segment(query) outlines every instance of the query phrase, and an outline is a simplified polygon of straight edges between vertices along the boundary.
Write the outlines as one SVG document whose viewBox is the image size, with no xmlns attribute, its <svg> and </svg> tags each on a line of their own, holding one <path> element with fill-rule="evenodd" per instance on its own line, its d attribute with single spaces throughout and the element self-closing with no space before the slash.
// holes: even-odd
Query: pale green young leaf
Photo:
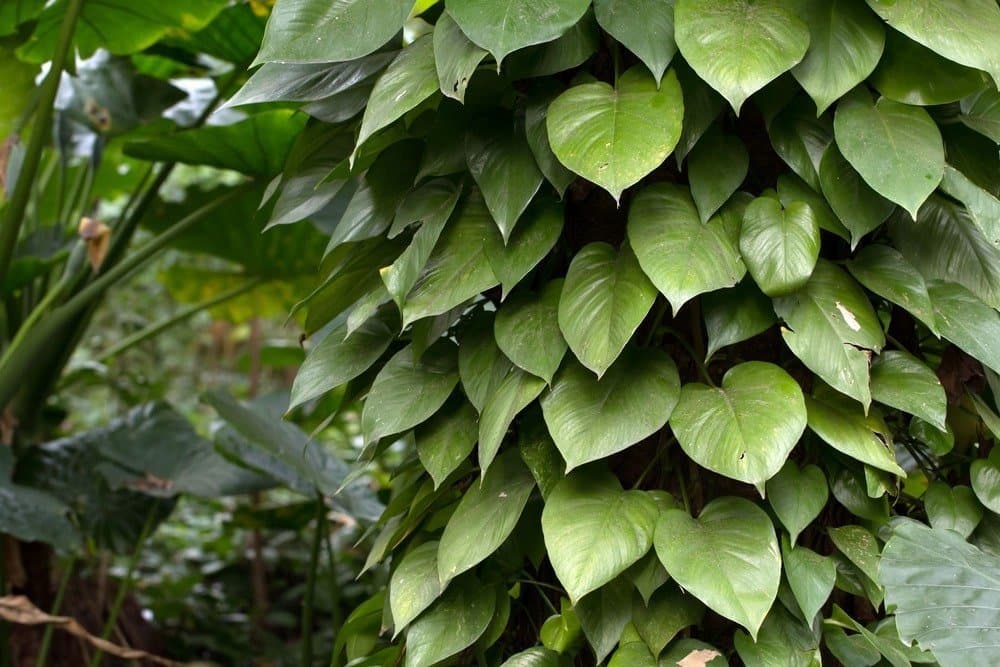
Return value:
<svg viewBox="0 0 1000 667">
<path fill-rule="evenodd" d="M 782 558 L 786 578 L 804 618 L 811 623 L 828 599 L 833 590 L 836 579 L 836 565 L 830 558 L 820 555 L 802 546 L 791 547 L 786 539 L 782 537 Z"/>
<path fill-rule="evenodd" d="M 787 461 L 778 473 L 767 482 L 766 491 L 768 502 L 789 534 L 790 543 L 794 545 L 799 534 L 818 517 L 828 500 L 828 489 L 825 475 L 818 466 L 811 464 L 805 466 L 800 470 L 793 461 Z"/>
</svg>

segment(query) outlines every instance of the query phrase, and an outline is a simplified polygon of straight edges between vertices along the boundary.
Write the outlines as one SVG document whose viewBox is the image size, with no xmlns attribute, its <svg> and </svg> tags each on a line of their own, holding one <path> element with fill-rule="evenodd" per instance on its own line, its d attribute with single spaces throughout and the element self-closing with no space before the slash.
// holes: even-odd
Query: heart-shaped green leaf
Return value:
<svg viewBox="0 0 1000 667">
<path fill-rule="evenodd" d="M 505 243 L 495 225 L 491 224 L 482 243 L 487 263 L 501 284 L 503 297 L 509 294 L 516 284 L 548 254 L 558 239 L 563 227 L 563 209 L 559 204 L 539 197 L 525 212 L 516 228 Z"/>
<path fill-rule="evenodd" d="M 439 580 L 437 563 L 438 541 L 431 541 L 422 544 L 406 553 L 393 572 L 390 582 L 389 593 L 389 600 L 394 628 L 393 636 L 396 636 L 440 596 L 445 588 Z"/>
<path fill-rule="evenodd" d="M 794 462 L 788 461 L 777 474 L 767 482 L 766 489 L 768 501 L 788 533 L 791 544 L 795 545 L 799 533 L 818 517 L 828 500 L 827 482 L 822 470 L 817 465 L 809 464 L 800 470 Z"/>
<path fill-rule="evenodd" d="M 602 663 L 622 637 L 623 631 L 629 622 L 631 613 L 632 588 L 627 580 L 620 577 L 587 595 L 576 603 L 574 607 L 579 618 L 581 626 L 587 639 L 594 651 L 598 664 Z"/>
<path fill-rule="evenodd" d="M 476 409 L 467 401 L 457 396 L 451 399 L 431 418 L 416 428 L 414 436 L 417 454 L 421 463 L 434 481 L 435 488 L 439 487 L 447 478 L 469 456 L 478 438 L 478 430 Z"/>
<path fill-rule="evenodd" d="M 683 116 L 683 95 L 675 74 L 669 71 L 659 84 L 642 66 L 627 70 L 618 80 L 615 88 L 603 82 L 586 83 L 572 87 L 555 99 L 549 107 L 546 120 L 549 140 L 554 153 L 567 168 L 607 190 L 618 201 L 622 192 L 658 167 L 673 150 L 680 136 Z"/>
<path fill-rule="evenodd" d="M 944 389 L 934 372 L 923 363 L 905 352 L 892 350 L 883 352 L 874 361 L 871 368 L 871 388 L 872 396 L 875 400 L 921 418 L 943 431 L 947 428 L 945 421 L 947 409 L 947 402 Z"/>
<path fill-rule="evenodd" d="M 723 379 L 721 389 L 698 383 L 688 383 L 682 388 L 679 401 L 670 418 L 671 427 L 684 452 L 700 465 L 722 475 L 751 484 L 762 484 L 779 471 L 805 429 L 806 413 L 801 390 L 795 380 L 779 367 L 765 362 L 745 362 L 729 369 Z"/>
<path fill-rule="evenodd" d="M 441 93 L 464 103 L 465 91 L 474 72 L 487 53 L 474 44 L 465 34 L 447 11 L 444 11 L 435 24 L 433 36 L 434 57 Z"/>
<path fill-rule="evenodd" d="M 560 299 L 558 316 L 559 326 L 567 343 L 581 363 L 601 377 L 617 358 L 654 303 L 656 292 L 627 243 L 617 252 L 606 243 L 591 243 L 575 254 L 568 270 Z"/>
<path fill-rule="evenodd" d="M 406 654 L 405 667 L 428 667 L 458 653 L 474 643 L 486 630 L 493 616 L 496 602 L 496 595 L 492 587 L 483 585 L 473 577 L 467 576 L 452 583 L 441 597 L 430 609 L 411 624 L 406 636 Z"/>
<path fill-rule="evenodd" d="M 805 55 L 810 38 L 809 28 L 783 3 L 775 0 L 677 0 L 675 7 L 675 37 L 681 53 L 698 75 L 727 99 L 738 115 L 746 98 L 798 63 Z"/>
<path fill-rule="evenodd" d="M 709 502 L 696 520 L 681 510 L 668 510 L 659 517 L 654 538 L 656 553 L 670 574 L 680 586 L 702 601 L 711 609 L 745 627 L 754 638 L 777 595 L 781 571 L 781 560 L 778 543 L 771 522 L 766 513 L 748 500 L 732 497 L 722 497 Z"/>
<path fill-rule="evenodd" d="M 809 205 L 802 202 L 794 202 L 783 209 L 779 200 L 767 196 L 756 199 L 748 205 L 744 213 L 740 236 L 740 250 L 747 268 L 754 280 L 767 296 L 778 296 L 790 293 L 805 285 L 811 275 L 819 256 L 820 244 L 820 230 L 817 219 Z"/>
<path fill-rule="evenodd" d="M 887 37 L 885 52 L 871 78 L 872 85 L 886 98 L 908 104 L 923 106 L 939 105 L 955 102 L 989 85 L 987 76 L 981 71 L 966 67 L 944 58 L 927 48 L 895 31 L 890 31 Z"/>
<path fill-rule="evenodd" d="M 570 469 L 606 457 L 623 450 L 651 435 L 663 427 L 674 410 L 680 390 L 680 381 L 676 367 L 670 357 L 659 350 L 629 348 L 600 380 L 576 362 L 566 364 L 557 376 L 551 390 L 541 401 L 545 421 L 555 443 Z"/>
<path fill-rule="evenodd" d="M 653 532 L 659 512 L 653 499 L 643 491 L 623 491 L 617 479 L 610 473 L 594 468 L 575 472 L 564 479 L 553 491 L 546 502 L 542 515 L 542 528 L 549 557 L 556 574 L 574 603 L 588 593 L 611 581 L 645 554 L 652 544 Z"/>
<path fill-rule="evenodd" d="M 553 82 L 548 82 L 549 84 L 529 97 L 525 110 L 525 133 L 538 167 L 562 198 L 570 183 L 577 177 L 561 163 L 552 151 L 546 123 L 548 108 L 552 101 L 562 92 L 563 88 Z"/>
<path fill-rule="evenodd" d="M 497 458 L 494 464 L 484 476 L 481 484 L 472 483 L 445 527 L 437 554 L 437 573 L 445 584 L 490 556 L 512 533 L 536 483 L 516 450 L 510 450 Z"/>
<path fill-rule="evenodd" d="M 814 106 L 803 96 L 796 96 L 789 102 L 778 109 L 767 127 L 769 136 L 774 150 L 796 174 L 813 189 L 818 191 L 820 187 L 818 171 L 824 151 L 833 143 L 833 120 L 827 115 L 816 117 Z"/>
<path fill-rule="evenodd" d="M 737 198 L 706 224 L 701 222 L 695 205 L 687 189 L 679 185 L 663 183 L 646 187 L 634 198 L 629 213 L 627 232 L 642 269 L 660 292 L 666 296 L 675 314 L 689 300 L 699 294 L 735 285 L 746 272 L 736 246 L 744 198 Z"/>
<path fill-rule="evenodd" d="M 674 0 L 594 0 L 594 10 L 597 21 L 604 30 L 638 57 L 647 67 L 658 83 L 677 49 L 674 40 Z"/>
<path fill-rule="evenodd" d="M 513 368 L 487 399 L 481 415 L 479 427 L 479 462 L 482 473 L 485 474 L 500 448 L 502 441 L 515 417 L 542 392 L 546 385 L 544 380 L 518 368 Z"/>
<path fill-rule="evenodd" d="M 712 132 L 702 138 L 690 153 L 688 165 L 688 177 L 691 193 L 702 222 L 707 222 L 741 185 L 747 175 L 749 164 L 749 155 L 742 141 L 735 136 Z"/>
<path fill-rule="evenodd" d="M 465 394 L 478 412 L 482 412 L 488 399 L 508 374 L 513 365 L 497 346 L 494 334 L 494 313 L 480 310 L 459 337 L 459 355 L 458 364 L 460 377 Z"/>
<path fill-rule="evenodd" d="M 519 294 L 504 303 L 497 313 L 495 323 L 495 335 L 498 346 L 517 366 L 543 379 L 550 385 L 568 347 L 558 326 L 558 310 L 563 281 L 559 279 L 548 282 L 538 295 L 527 293 Z"/>
<path fill-rule="evenodd" d="M 968 538 L 979 524 L 983 517 L 983 510 L 976 498 L 972 488 L 965 486 L 951 486 L 945 482 L 937 481 L 930 485 L 924 495 L 924 506 L 932 528 L 957 532 L 964 538 Z"/>
<path fill-rule="evenodd" d="M 871 401 L 869 385 L 868 350 L 878 352 L 884 344 L 884 333 L 871 305 L 864 293 L 843 270 L 826 261 L 819 261 L 807 285 L 794 294 L 776 299 L 774 303 L 775 311 L 791 328 L 782 330 L 783 339 L 795 355 L 811 370 L 836 389 L 854 398 L 867 407 Z"/>
<path fill-rule="evenodd" d="M 944 146 L 938 126 L 925 110 L 883 98 L 873 104 L 869 93 L 864 88 L 859 88 L 838 102 L 834 125 L 837 145 L 846 159 L 875 191 L 906 209 L 914 220 L 921 205 L 940 183 L 944 168 Z"/>
<path fill-rule="evenodd" d="M 884 429 L 875 430 L 869 420 L 864 414 L 857 406 L 841 398 L 831 396 L 822 401 L 810 397 L 806 397 L 809 428 L 828 444 L 848 456 L 879 469 L 904 477 L 905 473 L 896 461 L 891 443 L 887 444 L 880 436 Z"/>
<path fill-rule="evenodd" d="M 829 598 L 835 584 L 837 573 L 835 562 L 802 546 L 792 548 L 786 539 L 782 537 L 782 557 L 786 578 L 805 619 L 812 621 Z"/>
<path fill-rule="evenodd" d="M 512 656 L 505 661 L 501 667 L 560 667 L 560 654 L 550 649 L 543 647 L 533 647 Z"/>
<path fill-rule="evenodd" d="M 843 554 L 866 576 L 873 582 L 877 582 L 877 573 L 879 553 L 879 546 L 874 535 L 861 526 L 850 525 L 828 529 L 828 533 L 831 540 L 838 550 Z"/>
<path fill-rule="evenodd" d="M 678 589 L 676 585 L 672 584 L 661 588 L 653 594 L 648 603 L 644 603 L 637 597 L 632 608 L 632 620 L 638 633 L 655 657 L 659 655 L 670 641 L 681 631 L 690 626 L 700 624 L 706 609 L 696 598 Z"/>
<path fill-rule="evenodd" d="M 792 70 L 792 74 L 815 102 L 818 116 L 834 102 L 871 74 L 882 55 L 886 32 L 881 23 L 868 7 L 852 0 L 806 0 L 797 5 L 801 18 L 808 24 L 811 36 L 809 48 L 803 60 Z"/>
<path fill-rule="evenodd" d="M 821 657 L 818 637 L 809 626 L 793 616 L 782 605 L 775 605 L 766 618 L 755 641 L 742 631 L 736 631 L 734 641 L 737 652 L 745 667 L 769 667 L 780 664 L 786 667 L 812 667 L 818 664 Z"/>
<path fill-rule="evenodd" d="M 957 284 L 934 280 L 928 283 L 928 290 L 935 312 L 935 319 L 944 338 L 951 342 L 995 372 L 1000 373 L 1000 348 L 994 342 L 1000 340 L 1000 313 L 984 303 L 968 290 Z"/>
<path fill-rule="evenodd" d="M 511 0 L 499 3 L 492 0 L 453 0 L 448 3 L 447 9 L 462 30 L 472 41 L 492 54 L 499 65 L 507 55 L 516 50 L 554 40 L 571 28 L 583 17 L 590 4 L 588 0 Z"/>
<path fill-rule="evenodd" d="M 873 244 L 862 249 L 847 265 L 850 272 L 863 286 L 875 293 L 902 307 L 924 323 L 933 333 L 938 334 L 934 313 L 925 279 L 897 250 L 883 244 Z"/>
<path fill-rule="evenodd" d="M 704 296 L 702 304 L 708 343 L 706 354 L 706 361 L 712 357 L 714 353 L 723 347 L 750 339 L 768 329 L 777 321 L 770 299 L 763 295 L 752 280 L 743 280 L 735 288 L 715 291 Z"/>
<path fill-rule="evenodd" d="M 972 488 L 976 496 L 985 507 L 996 514 L 1000 514 L 1000 449 L 994 449 L 988 458 L 975 460 L 970 467 L 970 479 Z"/>
<path fill-rule="evenodd" d="M 823 195 L 838 218 L 849 231 L 852 247 L 856 247 L 863 236 L 876 229 L 888 218 L 895 208 L 894 204 L 872 189 L 844 157 L 841 153 L 836 144 L 830 144 L 823 154 L 819 169 L 819 180 Z"/>
</svg>

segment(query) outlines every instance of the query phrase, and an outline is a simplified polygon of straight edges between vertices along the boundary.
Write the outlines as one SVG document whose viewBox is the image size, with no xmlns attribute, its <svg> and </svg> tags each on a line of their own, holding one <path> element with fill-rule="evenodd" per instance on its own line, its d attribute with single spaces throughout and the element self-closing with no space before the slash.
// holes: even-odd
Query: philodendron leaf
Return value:
<svg viewBox="0 0 1000 667">
<path fill-rule="evenodd" d="M 785 574 L 792 592 L 805 619 L 811 622 L 829 598 L 835 584 L 837 573 L 835 562 L 828 557 L 822 556 L 804 547 L 791 547 L 786 539 L 782 537 L 782 557 Z"/>
<path fill-rule="evenodd" d="M 793 202 L 783 209 L 779 200 L 765 196 L 756 199 L 748 205 L 744 213 L 740 236 L 740 250 L 748 271 L 764 293 L 769 296 L 780 296 L 797 290 L 807 283 L 819 257 L 820 243 L 820 230 L 817 218 L 809 205 L 803 202 Z"/>
<path fill-rule="evenodd" d="M 1000 55 L 996 47 L 996 36 L 1000 31 L 1000 9 L 992 0 L 945 0 L 941 2 L 925 3 L 920 0 L 868 0 L 868 4 L 891 26 L 917 42 L 935 51 L 944 57 L 964 65 L 989 72 L 996 83 L 1000 84 Z"/>
<path fill-rule="evenodd" d="M 479 563 L 496 551 L 514 529 L 535 484 L 534 478 L 515 450 L 509 450 L 497 458 L 494 464 L 484 476 L 481 484 L 473 483 L 466 492 L 447 525 L 441 538 L 437 559 L 437 569 L 441 582 L 446 583 Z"/>
<path fill-rule="evenodd" d="M 905 473 L 896 461 L 891 443 L 886 443 L 863 412 L 856 405 L 844 399 L 832 396 L 823 401 L 810 397 L 806 397 L 809 428 L 828 444 L 844 454 L 879 469 L 904 477 Z"/>
<path fill-rule="evenodd" d="M 417 454 L 421 463 L 434 481 L 435 488 L 439 487 L 466 459 L 472 451 L 478 438 L 477 414 L 470 402 L 457 396 L 450 400 L 431 418 L 416 428 L 414 435 Z"/>
<path fill-rule="evenodd" d="M 593 243 L 584 247 L 574 256 L 567 273 L 559 303 L 558 321 L 565 340 L 578 359 L 599 377 L 605 373 L 619 355 L 654 303 L 656 292 L 627 243 L 618 251 L 604 243 Z"/>
<path fill-rule="evenodd" d="M 604 30 L 638 57 L 646 66 L 659 83 L 676 50 L 674 38 L 674 0 L 594 0 L 594 10 L 597 21 Z"/>
<path fill-rule="evenodd" d="M 562 206 L 552 201 L 539 197 L 525 212 L 516 228 L 505 244 L 501 234 L 494 224 L 490 224 L 482 244 L 487 263 L 500 283 L 504 297 L 547 255 L 559 238 L 563 225 L 563 211 Z"/>
<path fill-rule="evenodd" d="M 939 326 L 942 336 L 995 372 L 1000 373 L 1000 347 L 996 343 L 1000 338 L 1000 313 L 984 303 L 968 290 L 959 285 L 933 279 L 927 287 L 935 312 L 935 319 Z"/>
<path fill-rule="evenodd" d="M 703 137 L 689 154 L 688 171 L 691 193 L 702 222 L 707 222 L 741 185 L 747 174 L 749 166 L 749 153 L 741 140 L 735 136 L 712 132 Z"/>
<path fill-rule="evenodd" d="M 920 648 L 931 651 L 942 667 L 966 667 L 970 665 L 992 665 L 996 660 L 996 647 L 1000 642 L 1000 610 L 994 602 L 1000 595 L 1000 564 L 996 558 L 967 543 L 962 537 L 952 531 L 931 529 L 917 522 L 900 517 L 892 524 L 892 536 L 886 544 L 878 568 L 879 583 L 885 588 L 885 601 L 888 612 L 894 610 L 899 637 L 907 646 L 915 640 Z"/>
<path fill-rule="evenodd" d="M 737 114 L 748 97 L 800 61 L 805 54 L 810 40 L 809 28 L 784 3 L 774 0 L 677 0 L 675 7 L 675 37 L 681 53 L 698 75 L 727 99 Z"/>
<path fill-rule="evenodd" d="M 836 389 L 854 398 L 867 407 L 871 400 L 869 385 L 869 351 L 879 352 L 885 341 L 881 326 L 866 295 L 843 270 L 826 261 L 819 261 L 807 285 L 794 294 L 776 299 L 774 303 L 775 311 L 791 328 L 782 330 L 783 339 L 795 355 L 811 370 Z"/>
<path fill-rule="evenodd" d="M 473 644 L 486 630 L 493 616 L 496 602 L 496 594 L 492 587 L 483 585 L 473 577 L 468 575 L 451 583 L 443 595 L 429 609 L 410 625 L 406 635 L 406 654 L 405 667 L 428 667 L 456 654 Z"/>
<path fill-rule="evenodd" d="M 668 510 L 662 514 L 656 526 L 655 539 L 656 553 L 670 574 L 682 588 L 694 595 L 713 610 L 745 627 L 754 639 L 776 597 L 780 580 L 781 564 L 778 542 L 771 522 L 766 513 L 748 500 L 732 497 L 722 497 L 709 502 L 696 520 L 681 510 Z"/>
<path fill-rule="evenodd" d="M 680 390 L 680 381 L 676 367 L 671 358 L 660 350 L 629 348 L 600 380 L 579 364 L 567 363 L 556 377 L 551 390 L 541 401 L 545 421 L 556 445 L 570 469 L 601 459 L 623 450 L 651 435 L 663 427 L 674 410 Z"/>
<path fill-rule="evenodd" d="M 542 392 L 546 385 L 545 380 L 514 367 L 486 400 L 481 416 L 479 427 L 479 465 L 484 476 L 495 457 L 514 418 Z"/>
<path fill-rule="evenodd" d="M 568 475 L 553 491 L 546 502 L 542 515 L 542 528 L 549 557 L 556 574 L 574 603 L 588 593 L 611 581 L 644 555 L 652 544 L 653 532 L 659 512 L 655 502 L 647 493 L 640 491 L 624 491 L 616 478 L 610 473 L 591 468 Z"/>
<path fill-rule="evenodd" d="M 392 575 L 389 588 L 389 600 L 394 628 L 394 637 L 439 597 L 445 588 L 439 579 L 437 563 L 438 541 L 430 541 L 411 550 L 404 555 Z"/>
<path fill-rule="evenodd" d="M 875 400 L 919 417 L 942 431 L 947 429 L 945 422 L 947 407 L 947 402 L 944 389 L 934 372 L 922 362 L 905 352 L 892 350 L 883 352 L 874 361 L 871 368 L 871 386 L 872 396 Z"/>
<path fill-rule="evenodd" d="M 415 358 L 412 346 L 408 346 L 395 354 L 385 365 L 376 377 L 366 399 L 361 420 L 366 442 L 375 442 L 384 436 L 399 433 L 419 424 L 433 415 L 444 403 L 458 382 L 457 361 L 457 351 L 455 345 L 446 339 L 442 339 L 425 352 L 422 357 Z"/>
<path fill-rule="evenodd" d="M 586 83 L 572 87 L 555 99 L 549 107 L 546 120 L 549 140 L 556 156 L 570 170 L 607 190 L 618 201 L 622 192 L 658 167 L 668 156 L 677 144 L 681 132 L 683 113 L 683 95 L 675 73 L 671 71 L 658 83 L 643 67 L 635 66 L 619 77 L 615 88 L 603 82 Z"/>
<path fill-rule="evenodd" d="M 911 313 L 938 336 L 938 331 L 925 277 L 896 250 L 888 246 L 880 244 L 873 244 L 865 247 L 846 265 L 850 272 L 864 287 L 898 305 Z"/>
<path fill-rule="evenodd" d="M 499 65 L 507 55 L 516 50 L 554 40 L 574 26 L 584 15 L 590 4 L 588 0 L 514 0 L 499 3 L 492 0 L 452 0 L 447 7 L 449 12 L 469 39 L 492 54 Z"/>
<path fill-rule="evenodd" d="M 876 66 L 883 51 L 885 32 L 881 23 L 868 7 L 853 0 L 804 0 L 799 6 L 800 16 L 808 24 L 811 36 L 809 48 L 803 60 L 792 70 L 792 74 L 815 102 L 818 115 L 823 113 L 831 104 L 869 76 Z"/>
<path fill-rule="evenodd" d="M 507 357 L 519 367 L 543 379 L 550 385 L 568 347 L 558 326 L 558 310 L 563 281 L 558 279 L 548 282 L 538 295 L 527 293 L 517 295 L 503 304 L 497 313 L 494 330 L 497 344 Z"/>
<path fill-rule="evenodd" d="M 806 428 L 806 410 L 801 390 L 795 380 L 779 367 L 770 363 L 752 361 L 733 366 L 724 376 L 721 389 L 698 383 L 688 383 L 682 388 L 679 401 L 670 418 L 671 427 L 684 452 L 701 466 L 730 478 L 760 486 L 779 471 Z"/>
<path fill-rule="evenodd" d="M 983 518 L 983 511 L 972 489 L 967 486 L 951 486 L 941 480 L 930 484 L 924 496 L 924 505 L 930 524 L 934 529 L 951 530 L 966 538 L 970 536 Z"/>
<path fill-rule="evenodd" d="M 708 342 L 706 354 L 706 361 L 712 357 L 716 351 L 726 346 L 747 340 L 767 330 L 777 321 L 770 299 L 763 295 L 752 280 L 742 280 L 735 288 L 715 291 L 704 296 L 702 305 Z"/>
<path fill-rule="evenodd" d="M 485 50 L 479 48 L 469 39 L 446 10 L 441 15 L 435 24 L 433 36 L 434 58 L 440 89 L 444 95 L 462 102 L 470 80 L 477 67 L 487 54 Z"/>
<path fill-rule="evenodd" d="M 733 286 L 741 279 L 745 271 L 737 246 L 742 208 L 745 202 L 740 196 L 707 223 L 702 224 L 695 205 L 687 189 L 680 185 L 663 183 L 644 188 L 635 198 L 630 208 L 627 229 L 628 237 L 643 270 L 659 291 L 667 297 L 675 314 L 688 300 L 702 293 Z"/>
<path fill-rule="evenodd" d="M 906 209 L 914 220 L 921 205 L 940 183 L 944 169 L 944 146 L 938 126 L 925 110 L 883 98 L 873 104 L 869 93 L 861 87 L 844 97 L 838 104 L 834 125 L 837 145 L 846 159 L 875 191 Z"/>
<path fill-rule="evenodd" d="M 888 218 L 895 208 L 894 204 L 873 190 L 843 156 L 836 144 L 830 144 L 823 154 L 819 170 L 819 179 L 822 192 L 830 207 L 845 227 L 849 230 L 852 247 L 856 247 L 863 236 L 876 229 Z"/>
<path fill-rule="evenodd" d="M 787 461 L 780 471 L 766 483 L 766 492 L 768 501 L 788 533 L 791 544 L 794 545 L 799 534 L 818 517 L 828 500 L 828 487 L 823 471 L 816 465 L 810 464 L 801 469 L 792 461 Z"/>
</svg>

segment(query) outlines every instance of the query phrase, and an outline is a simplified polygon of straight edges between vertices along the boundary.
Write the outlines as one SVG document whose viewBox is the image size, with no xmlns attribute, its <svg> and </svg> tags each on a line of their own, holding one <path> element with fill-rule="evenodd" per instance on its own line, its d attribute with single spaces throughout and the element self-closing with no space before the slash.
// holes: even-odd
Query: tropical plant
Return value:
<svg viewBox="0 0 1000 667">
<path fill-rule="evenodd" d="M 406 457 L 390 481 L 391 497 L 372 537 L 368 567 L 389 566 L 389 586 L 353 611 L 338 637 L 333 664 L 483 664 L 718 665 L 737 657 L 748 665 L 996 664 L 1000 654 L 998 405 L 1000 361 L 1000 9 L 994 0 L 430 0 L 277 0 L 252 75 L 230 103 L 272 129 L 308 119 L 274 187 L 272 226 L 320 220 L 330 229 L 318 285 L 298 306 L 313 342 L 291 392 L 294 407 L 336 390 L 362 399 L 363 463 L 400 446 Z M 142 154 L 189 156 L 209 139 L 208 129 L 181 134 Z M 194 161 L 216 162 L 214 145 Z"/>
</svg>

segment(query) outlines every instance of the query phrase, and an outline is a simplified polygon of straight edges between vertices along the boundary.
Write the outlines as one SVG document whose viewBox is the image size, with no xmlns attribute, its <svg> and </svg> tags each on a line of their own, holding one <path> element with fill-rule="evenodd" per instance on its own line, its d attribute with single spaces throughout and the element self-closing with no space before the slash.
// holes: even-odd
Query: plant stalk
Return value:
<svg viewBox="0 0 1000 667">
<path fill-rule="evenodd" d="M 71 557 L 66 563 L 52 608 L 49 613 L 54 616 L 58 615 L 61 609 L 75 565 L 75 558 Z M 36 658 L 35 667 L 45 667 L 54 631 L 54 625 L 47 623 L 43 636 L 38 654 Z"/>
<path fill-rule="evenodd" d="M 313 628 L 315 593 L 318 574 L 319 555 L 325 531 L 326 509 L 325 501 L 321 493 L 317 495 L 317 505 L 316 524 L 314 532 L 301 619 L 302 633 L 302 644 L 301 663 L 302 667 L 313 667 Z"/>
</svg>

